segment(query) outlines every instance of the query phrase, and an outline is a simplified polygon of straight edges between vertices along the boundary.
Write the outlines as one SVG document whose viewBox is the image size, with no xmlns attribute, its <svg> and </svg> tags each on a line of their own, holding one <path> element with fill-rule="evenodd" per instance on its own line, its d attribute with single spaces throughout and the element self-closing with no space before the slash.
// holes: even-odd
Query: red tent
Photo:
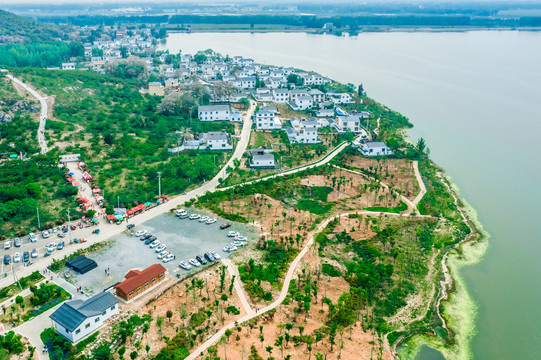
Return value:
<svg viewBox="0 0 541 360">
<path fill-rule="evenodd" d="M 112 221 L 116 220 L 116 216 L 114 215 L 108 215 L 105 217 L 109 220 L 113 220 Z"/>
<path fill-rule="evenodd" d="M 90 203 L 90 200 L 84 197 L 83 196 L 80 200 L 84 203 Z"/>
<path fill-rule="evenodd" d="M 168 199 L 168 195 L 163 195 L 162 198 L 164 199 Z"/>
<path fill-rule="evenodd" d="M 144 209 L 147 207 L 147 206 L 143 204 L 141 204 L 137 206 L 139 207 L 137 208 Z"/>
<path fill-rule="evenodd" d="M 72 181 L 72 185 L 76 187 L 81 185 L 80 184 L 78 181 L 74 181 L 73 183 Z"/>
<path fill-rule="evenodd" d="M 102 191 L 99 189 L 93 189 L 92 192 L 94 194 L 100 193 Z"/>
<path fill-rule="evenodd" d="M 71 177 L 70 176 L 67 180 L 71 182 L 77 180 L 75 178 Z"/>
<path fill-rule="evenodd" d="M 85 180 L 87 180 L 87 181 L 92 179 L 92 176 L 86 172 L 84 172 L 83 175 L 82 175 Z"/>
</svg>

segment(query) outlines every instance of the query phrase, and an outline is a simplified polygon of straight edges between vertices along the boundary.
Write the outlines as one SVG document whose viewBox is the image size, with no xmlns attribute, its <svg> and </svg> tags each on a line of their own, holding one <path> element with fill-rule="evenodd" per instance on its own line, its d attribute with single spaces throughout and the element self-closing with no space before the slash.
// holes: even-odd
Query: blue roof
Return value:
<svg viewBox="0 0 541 360">
<path fill-rule="evenodd" d="M 109 292 L 102 292 L 84 301 L 80 300 L 76 300 L 64 303 L 53 313 L 50 316 L 51 319 L 68 330 L 69 331 L 73 331 L 88 318 L 101 314 L 107 309 L 118 303 L 118 300 Z"/>
</svg>

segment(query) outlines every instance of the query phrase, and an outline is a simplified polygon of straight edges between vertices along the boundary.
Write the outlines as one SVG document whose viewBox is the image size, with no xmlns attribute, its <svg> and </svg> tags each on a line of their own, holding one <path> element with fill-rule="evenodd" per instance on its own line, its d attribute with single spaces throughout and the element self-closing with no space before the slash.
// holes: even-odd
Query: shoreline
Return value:
<svg viewBox="0 0 541 360">
<path fill-rule="evenodd" d="M 408 359 L 416 359 L 421 349 L 425 346 L 437 351 L 446 359 L 473 359 L 470 345 L 472 337 L 476 334 L 476 327 L 475 322 L 477 310 L 477 306 L 459 273 L 463 267 L 473 265 L 481 261 L 488 247 L 488 241 L 490 234 L 484 230 L 482 224 L 478 221 L 476 210 L 459 195 L 459 188 L 452 182 L 450 177 L 439 174 L 442 181 L 447 187 L 454 199 L 457 208 L 471 232 L 451 248 L 443 254 L 441 261 L 441 276 L 433 278 L 439 291 L 435 301 L 430 305 L 442 325 L 434 324 L 433 330 L 434 334 L 423 332 L 414 333 L 409 336 L 397 340 L 393 347 L 393 357 Z M 446 339 L 442 338 L 435 330 L 441 327 L 446 333 Z"/>
<path fill-rule="evenodd" d="M 336 34 L 332 33 L 324 33 L 319 29 L 312 28 L 294 29 L 253 29 L 238 27 L 240 28 L 219 28 L 197 29 L 193 29 L 189 32 L 184 30 L 174 29 L 167 29 L 167 33 L 182 33 L 186 34 L 203 33 L 304 33 L 312 35 L 320 35 L 341 37 L 347 34 L 352 37 L 367 33 L 398 33 L 402 32 L 407 33 L 434 33 L 457 32 L 497 31 L 537 32 L 541 31 L 541 27 L 403 27 L 369 28 L 356 31 L 352 34 L 345 30 Z"/>
</svg>

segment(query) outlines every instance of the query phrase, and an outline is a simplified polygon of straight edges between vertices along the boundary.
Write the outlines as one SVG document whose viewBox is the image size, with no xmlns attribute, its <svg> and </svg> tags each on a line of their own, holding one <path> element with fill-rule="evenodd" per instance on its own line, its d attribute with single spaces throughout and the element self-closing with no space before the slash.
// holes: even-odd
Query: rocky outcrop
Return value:
<svg viewBox="0 0 541 360">
<path fill-rule="evenodd" d="M 1 111 L 0 112 L 0 123 L 6 123 L 12 120 L 13 117 L 12 116 Z"/>
</svg>

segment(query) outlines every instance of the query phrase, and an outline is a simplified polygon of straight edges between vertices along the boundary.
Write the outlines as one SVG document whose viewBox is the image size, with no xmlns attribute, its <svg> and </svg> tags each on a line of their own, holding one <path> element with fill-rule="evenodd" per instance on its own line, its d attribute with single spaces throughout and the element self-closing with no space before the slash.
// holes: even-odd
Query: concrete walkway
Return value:
<svg viewBox="0 0 541 360">
<path fill-rule="evenodd" d="M 227 267 L 227 269 L 231 277 L 235 276 L 234 287 L 238 295 L 242 305 L 246 313 L 250 315 L 255 313 L 251 307 L 246 297 L 244 290 L 240 281 L 240 275 L 236 266 L 228 259 L 222 259 L 222 261 Z"/>
<path fill-rule="evenodd" d="M 17 84 L 23 88 L 39 101 L 41 105 L 40 119 L 38 131 L 37 135 L 37 139 L 41 149 L 41 154 L 44 154 L 48 152 L 47 144 L 44 133 L 47 117 L 48 112 L 48 108 L 45 97 L 44 98 L 28 85 L 24 83 L 20 80 L 8 74 L 7 77 Z"/>
<path fill-rule="evenodd" d="M 418 161 L 413 161 L 413 165 L 414 171 L 417 181 L 419 185 L 420 191 L 419 193 L 413 201 L 413 203 L 414 203 L 416 207 L 426 193 L 427 191 L 424 181 L 423 181 L 418 168 Z"/>
</svg>

